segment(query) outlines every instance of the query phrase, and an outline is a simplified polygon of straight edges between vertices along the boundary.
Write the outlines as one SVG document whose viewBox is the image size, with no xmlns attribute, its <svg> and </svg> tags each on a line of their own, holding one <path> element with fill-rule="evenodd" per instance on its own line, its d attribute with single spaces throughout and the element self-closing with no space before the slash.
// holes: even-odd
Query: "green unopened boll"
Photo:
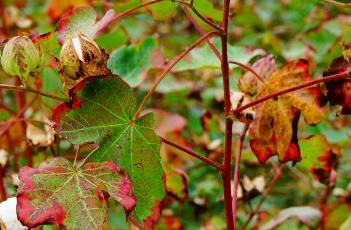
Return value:
<svg viewBox="0 0 351 230">
<path fill-rule="evenodd" d="M 43 57 L 41 54 L 40 50 L 31 40 L 31 39 L 26 36 L 15 36 L 8 41 L 4 46 L 1 56 L 1 64 L 3 69 L 7 74 L 11 75 L 20 76 L 22 83 L 26 85 L 29 76 L 40 69 Z"/>
</svg>

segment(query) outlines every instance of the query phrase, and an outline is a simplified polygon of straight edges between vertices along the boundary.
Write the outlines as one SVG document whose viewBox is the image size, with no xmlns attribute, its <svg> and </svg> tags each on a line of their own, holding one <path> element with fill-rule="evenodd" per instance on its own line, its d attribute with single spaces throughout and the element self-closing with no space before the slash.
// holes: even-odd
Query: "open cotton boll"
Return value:
<svg viewBox="0 0 351 230">
<path fill-rule="evenodd" d="M 17 215 L 16 210 L 17 201 L 16 197 L 12 197 L 7 199 L 7 200 L 0 203 L 0 216 L 1 230 L 27 230 L 28 228 L 22 225 L 20 221 L 17 219 Z"/>
</svg>

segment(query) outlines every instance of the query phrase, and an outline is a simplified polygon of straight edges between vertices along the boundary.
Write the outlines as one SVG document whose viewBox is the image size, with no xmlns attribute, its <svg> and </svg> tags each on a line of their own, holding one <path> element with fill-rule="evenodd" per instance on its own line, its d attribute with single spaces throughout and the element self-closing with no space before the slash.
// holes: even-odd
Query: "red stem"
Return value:
<svg viewBox="0 0 351 230">
<path fill-rule="evenodd" d="M 193 16 L 189 10 L 189 8 L 183 5 L 181 5 L 181 6 L 187 17 L 192 23 L 197 31 L 198 31 L 200 35 L 204 35 L 206 33 L 201 26 Z M 218 58 L 220 61 L 221 59 L 221 54 L 218 50 L 210 40 L 207 40 L 207 42 L 210 47 L 215 54 Z"/>
<path fill-rule="evenodd" d="M 284 94 L 311 86 L 324 82 L 345 78 L 350 73 L 351 69 L 348 70 L 340 73 L 339 73 L 331 75 L 321 78 L 304 83 L 293 87 L 281 90 L 263 97 L 258 98 L 255 100 L 249 103 L 239 107 L 232 111 L 231 111 L 229 115 L 231 116 L 241 112 L 242 111 L 246 109 L 254 106 L 270 99 L 280 96 Z"/>
<path fill-rule="evenodd" d="M 221 64 L 223 81 L 224 101 L 226 119 L 225 126 L 225 140 L 224 151 L 223 170 L 222 175 L 224 194 L 224 198 L 226 214 L 227 229 L 235 229 L 233 217 L 232 199 L 231 190 L 231 163 L 232 141 L 232 130 L 233 122 L 231 119 L 227 118 L 229 114 L 231 106 L 230 98 L 229 75 L 229 66 L 227 50 L 227 40 L 229 13 L 229 8 L 230 0 L 224 0 L 223 17 L 222 21 L 223 29 L 223 33 L 221 37 L 222 54 L 221 55 Z"/>
<path fill-rule="evenodd" d="M 164 138 L 160 137 L 163 143 L 165 143 L 178 149 L 200 160 L 206 163 L 206 164 L 218 169 L 220 171 L 222 171 L 222 166 L 218 163 L 210 159 L 199 154 L 188 148 L 178 145 L 177 144 L 170 141 Z"/>
<path fill-rule="evenodd" d="M 51 98 L 59 101 L 66 102 L 67 102 L 67 99 L 60 97 L 47 93 L 41 91 L 28 87 L 12 85 L 4 84 L 0 84 L 0 89 L 4 89 L 13 90 L 21 91 L 33 93 L 43 96 Z"/>
<path fill-rule="evenodd" d="M 236 155 L 234 172 L 233 179 L 233 197 L 232 201 L 233 211 L 233 215 L 234 225 L 236 225 L 237 211 L 237 202 L 238 200 L 237 195 L 238 187 L 240 175 L 240 171 L 239 169 L 243 143 L 245 136 L 249 127 L 249 123 L 247 123 L 240 134 L 238 142 L 237 147 Z"/>
</svg>

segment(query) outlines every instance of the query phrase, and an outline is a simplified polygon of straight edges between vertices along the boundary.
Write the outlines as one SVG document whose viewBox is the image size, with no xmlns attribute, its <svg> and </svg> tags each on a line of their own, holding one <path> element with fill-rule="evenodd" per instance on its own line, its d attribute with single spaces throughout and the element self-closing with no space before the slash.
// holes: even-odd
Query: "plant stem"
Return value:
<svg viewBox="0 0 351 230">
<path fill-rule="evenodd" d="M 180 54 L 174 57 L 172 61 L 169 63 L 167 67 L 158 79 L 155 80 L 155 81 L 147 93 L 144 97 L 140 105 L 134 115 L 133 118 L 134 121 L 139 117 L 140 113 L 144 106 L 147 100 L 148 100 L 159 84 L 164 78 L 180 60 L 184 58 L 191 50 L 195 48 L 208 38 L 219 33 L 216 31 L 211 31 L 202 36 L 196 41 L 187 48 Z"/>
<path fill-rule="evenodd" d="M 272 190 L 279 178 L 281 177 L 282 173 L 283 164 L 278 165 L 280 166 L 273 165 L 274 169 L 275 169 L 275 173 L 270 183 L 263 194 L 261 199 L 255 209 L 251 212 L 250 212 L 249 216 L 243 225 L 241 229 L 242 230 L 246 229 L 247 226 L 255 215 L 258 213 L 262 205 Z"/>
<path fill-rule="evenodd" d="M 234 172 L 233 179 L 233 197 L 232 201 L 233 211 L 233 215 L 234 225 L 236 225 L 237 211 L 237 200 L 238 202 L 237 193 L 240 175 L 240 171 L 239 169 L 243 143 L 244 139 L 249 127 L 249 123 L 246 123 L 243 129 L 240 134 L 238 142 L 237 147 L 236 155 Z"/>
<path fill-rule="evenodd" d="M 202 161 L 208 165 L 213 167 L 219 170 L 220 171 L 222 171 L 222 166 L 218 163 L 212 160 L 197 153 L 192 150 L 185 147 L 181 146 L 162 137 L 160 137 L 163 143 L 165 143 L 182 151 Z"/>
<path fill-rule="evenodd" d="M 245 70 L 250 72 L 259 80 L 263 83 L 265 83 L 263 78 L 254 70 L 250 67 L 244 64 L 234 61 L 229 61 L 229 63 L 238 65 L 240 67 Z"/>
<path fill-rule="evenodd" d="M 43 96 L 47 97 L 63 102 L 67 102 L 67 99 L 65 98 L 60 97 L 50 94 L 36 90 L 32 88 L 23 86 L 19 86 L 4 84 L 0 84 L 0 89 L 4 89 L 15 90 L 29 92 L 37 94 Z"/>
<path fill-rule="evenodd" d="M 128 16 L 132 14 L 139 9 L 146 7 L 146 6 L 158 3 L 163 1 L 165 0 L 152 0 L 154 1 L 147 2 L 134 7 L 123 12 L 115 16 L 111 22 L 113 21 L 117 21 L 124 17 Z"/>
<path fill-rule="evenodd" d="M 224 109 L 226 117 L 225 128 L 225 138 L 224 151 L 223 170 L 222 175 L 224 194 L 224 198 L 226 214 L 227 229 L 235 230 L 234 222 L 233 217 L 232 198 L 231 191 L 231 163 L 232 141 L 232 133 L 233 121 L 230 119 L 228 117 L 231 107 L 230 97 L 229 76 L 229 66 L 227 48 L 228 36 L 227 34 L 228 30 L 229 12 L 229 8 L 230 0 L 224 0 L 223 16 L 222 21 L 222 25 L 224 33 L 221 36 L 221 44 L 222 48 L 221 61 L 221 65 L 223 81 L 224 105 Z"/>
<path fill-rule="evenodd" d="M 327 76 L 314 80 L 289 88 L 281 90 L 271 94 L 258 98 L 255 100 L 239 107 L 230 112 L 230 116 L 237 114 L 246 109 L 254 106 L 268 100 L 288 93 L 291 92 L 312 86 L 320 83 L 344 78 L 348 76 L 348 75 L 351 71 L 351 69 L 347 69 L 349 70 L 343 72 Z"/>
</svg>

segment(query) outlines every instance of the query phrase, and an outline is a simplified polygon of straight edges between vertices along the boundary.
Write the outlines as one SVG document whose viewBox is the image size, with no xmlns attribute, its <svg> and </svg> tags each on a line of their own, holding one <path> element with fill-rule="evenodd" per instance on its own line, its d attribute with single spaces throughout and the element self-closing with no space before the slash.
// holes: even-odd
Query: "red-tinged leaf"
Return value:
<svg viewBox="0 0 351 230">
<path fill-rule="evenodd" d="M 321 135 L 316 135 L 311 137 L 300 140 L 299 143 L 301 151 L 301 155 L 302 159 L 298 166 L 303 169 L 307 171 L 309 170 L 316 179 L 322 183 L 329 184 L 334 166 L 336 165 L 337 155 L 334 153 L 332 148 L 325 137 Z"/>
<path fill-rule="evenodd" d="M 273 55 L 267 55 L 256 61 L 251 67 L 259 76 L 267 76 L 271 74 L 277 67 L 275 63 L 275 60 Z M 239 89 L 244 93 L 250 95 L 254 95 L 257 93 L 259 85 L 257 83 L 259 80 L 252 72 L 248 71 L 239 79 L 238 83 Z"/>
<path fill-rule="evenodd" d="M 341 110 L 337 113 L 344 114 L 351 114 L 351 79 L 345 78 L 346 79 L 335 80 L 326 82 L 326 86 L 328 91 L 327 94 L 327 98 L 332 106 L 335 105 L 341 105 Z M 339 57 L 332 61 L 327 71 L 322 75 L 327 76 L 351 70 L 351 66 L 349 62 L 343 57 Z"/>
<path fill-rule="evenodd" d="M 281 162 L 293 161 L 295 162 L 300 160 L 300 154 L 297 139 L 297 123 L 301 112 L 307 124 L 317 124 L 323 117 L 323 111 L 319 102 L 320 89 L 315 87 L 314 88 L 304 89 L 285 94 L 262 103 L 256 106 L 256 118 L 252 124 L 250 131 L 251 147 L 261 164 L 264 164 L 269 157 L 276 154 Z M 308 68 L 308 63 L 302 59 L 297 61 L 291 62 L 276 70 L 270 75 L 265 77 L 265 84 L 261 86 L 257 96 L 259 98 L 270 94 L 311 80 Z"/>
<path fill-rule="evenodd" d="M 57 28 L 59 36 L 61 41 L 67 36 L 69 35 L 73 37 L 77 35 L 80 32 L 86 36 L 90 39 L 94 39 L 100 32 L 106 28 L 113 19 L 115 15 L 114 9 L 107 11 L 105 15 L 97 22 L 97 13 L 93 8 L 89 7 L 80 7 L 78 8 L 74 8 L 64 13 L 57 24 Z"/>
<path fill-rule="evenodd" d="M 106 77 L 102 79 L 94 77 L 85 80 L 78 84 L 70 91 L 72 98 L 71 103 L 63 104 L 59 105 L 53 112 L 54 116 L 53 119 L 59 134 L 75 145 L 80 145 L 89 142 L 94 142 L 99 146 L 88 160 L 101 162 L 106 161 L 113 161 L 120 167 L 127 172 L 129 177 L 132 181 L 133 193 L 136 199 L 136 206 L 131 213 L 135 223 L 142 227 L 146 228 L 154 223 L 159 215 L 160 209 L 160 205 L 165 196 L 164 179 L 164 171 L 161 165 L 160 158 L 160 140 L 153 129 L 154 123 L 154 119 L 153 114 L 149 113 L 133 121 L 133 115 L 136 111 L 137 107 L 137 103 L 130 87 L 123 80 L 118 77 Z"/>
<path fill-rule="evenodd" d="M 17 214 L 20 221 L 25 225 L 31 228 L 44 224 L 57 224 L 68 229 L 101 229 L 103 223 L 105 222 L 107 214 L 106 203 L 103 192 L 107 192 L 111 197 L 119 202 L 124 208 L 126 212 L 130 212 L 135 205 L 135 201 L 132 195 L 131 185 L 130 181 L 121 169 L 111 162 L 95 163 L 88 163 L 79 168 L 75 166 L 63 158 L 54 158 L 50 161 L 41 165 L 38 169 L 27 167 L 22 168 L 19 175 L 20 183 L 17 193 Z"/>
</svg>

